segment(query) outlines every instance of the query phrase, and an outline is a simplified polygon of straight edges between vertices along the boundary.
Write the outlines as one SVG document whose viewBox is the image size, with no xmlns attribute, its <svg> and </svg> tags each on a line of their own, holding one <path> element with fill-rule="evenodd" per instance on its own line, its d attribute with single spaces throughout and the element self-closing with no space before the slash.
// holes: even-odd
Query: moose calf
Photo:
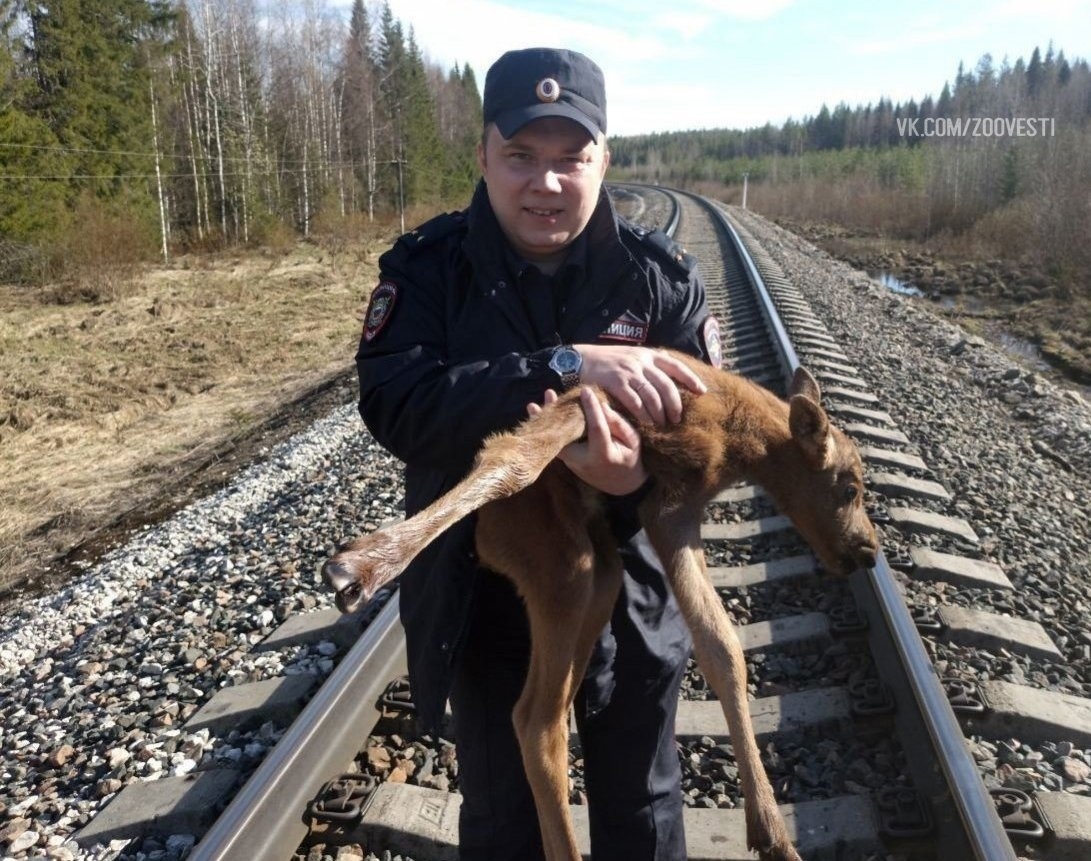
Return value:
<svg viewBox="0 0 1091 861">
<path fill-rule="evenodd" d="M 480 508 L 475 535 L 480 563 L 511 578 L 526 603 L 532 641 L 528 680 L 512 715 L 526 771 L 534 796 L 548 860 L 580 861 L 567 804 L 568 712 L 584 673 L 593 644 L 607 622 L 621 586 L 622 566 L 614 539 L 604 517 L 600 494 L 578 480 L 555 458 L 565 446 L 586 434 L 578 390 L 569 392 L 511 431 L 489 437 L 465 479 L 437 501 L 404 522 L 348 543 L 324 565 L 324 573 L 343 611 L 352 611 L 403 570 L 416 554 L 453 523 Z M 878 547 L 877 535 L 863 507 L 862 463 L 854 444 L 828 421 L 815 379 L 801 367 L 795 374 L 787 403 L 750 381 L 675 353 L 699 375 L 709 390 L 702 396 L 683 391 L 683 420 L 675 426 L 639 425 L 644 466 L 655 483 L 639 508 L 641 522 L 661 560 L 693 638 L 696 662 L 720 701 L 732 737 L 745 799 L 748 845 L 773 861 L 799 861 L 776 805 L 750 724 L 743 651 L 724 607 L 706 575 L 700 528 L 706 504 L 722 489 L 743 479 L 760 485 L 791 520 L 829 571 L 845 573 L 874 564 Z"/>
</svg>

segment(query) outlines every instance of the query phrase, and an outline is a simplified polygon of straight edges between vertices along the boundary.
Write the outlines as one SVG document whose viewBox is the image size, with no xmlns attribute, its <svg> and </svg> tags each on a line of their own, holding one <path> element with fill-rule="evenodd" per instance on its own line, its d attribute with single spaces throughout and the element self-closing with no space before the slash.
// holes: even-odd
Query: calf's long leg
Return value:
<svg viewBox="0 0 1091 861">
<path fill-rule="evenodd" d="M 526 604 L 531 636 L 531 653 L 526 684 L 512 716 L 529 784 L 533 792 L 547 861 L 580 861 L 568 805 L 568 712 L 586 670 L 592 647 L 609 619 L 621 585 L 622 569 L 615 542 L 605 522 L 582 508 L 579 489 L 568 483 L 551 482 L 548 473 L 536 485 L 500 504 L 485 507 L 479 516 L 476 534 L 479 557 L 484 565 L 513 579 Z M 517 534 L 523 537 L 516 547 L 511 537 Z"/>
<path fill-rule="evenodd" d="M 403 522 L 349 542 L 325 563 L 322 575 L 337 592 L 336 605 L 344 612 L 351 612 L 364 604 L 377 590 L 400 574 L 414 557 L 441 533 L 459 520 L 491 501 L 511 496 L 532 484 L 564 446 L 582 436 L 587 425 L 576 392 L 567 395 L 511 432 L 495 435 L 486 441 L 471 470 L 462 481 L 433 503 Z"/>
<path fill-rule="evenodd" d="M 802 861 L 792 845 L 777 807 L 773 791 L 762 765 L 750 718 L 747 700 L 745 660 L 740 642 L 719 597 L 707 576 L 700 533 L 703 506 L 693 506 L 663 514 L 653 505 L 642 507 L 642 522 L 666 570 L 679 605 L 692 634 L 695 658 L 703 674 L 719 699 L 726 719 L 736 757 L 745 798 L 748 846 L 770 861 Z"/>
</svg>

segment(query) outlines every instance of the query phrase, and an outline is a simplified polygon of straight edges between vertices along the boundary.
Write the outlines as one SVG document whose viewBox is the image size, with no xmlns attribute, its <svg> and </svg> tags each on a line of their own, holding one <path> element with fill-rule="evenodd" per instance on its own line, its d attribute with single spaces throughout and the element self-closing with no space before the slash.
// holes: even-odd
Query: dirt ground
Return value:
<svg viewBox="0 0 1091 861">
<path fill-rule="evenodd" d="M 277 252 L 249 252 L 180 258 L 169 266 L 147 267 L 133 274 L 110 302 L 57 304 L 57 290 L 0 284 L 0 590 L 42 587 L 71 550 L 107 539 L 112 527 L 151 519 L 155 510 L 202 475 L 205 486 L 227 472 L 213 468 L 248 440 L 261 443 L 292 429 L 285 417 L 297 406 L 323 399 L 342 403 L 352 398 L 352 362 L 367 297 L 376 280 L 375 252 L 389 246 L 388 237 L 367 247 L 329 249 L 304 241 Z"/>
</svg>

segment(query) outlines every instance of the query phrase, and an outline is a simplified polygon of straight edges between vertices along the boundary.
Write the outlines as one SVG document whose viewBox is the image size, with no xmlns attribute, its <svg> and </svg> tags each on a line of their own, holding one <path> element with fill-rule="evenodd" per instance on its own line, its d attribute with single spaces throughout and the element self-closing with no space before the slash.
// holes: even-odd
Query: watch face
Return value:
<svg viewBox="0 0 1091 861">
<path fill-rule="evenodd" d="M 567 349 L 557 351 L 553 358 L 555 369 L 560 373 L 570 373 L 576 371 L 580 364 L 580 356 L 575 350 Z"/>
</svg>

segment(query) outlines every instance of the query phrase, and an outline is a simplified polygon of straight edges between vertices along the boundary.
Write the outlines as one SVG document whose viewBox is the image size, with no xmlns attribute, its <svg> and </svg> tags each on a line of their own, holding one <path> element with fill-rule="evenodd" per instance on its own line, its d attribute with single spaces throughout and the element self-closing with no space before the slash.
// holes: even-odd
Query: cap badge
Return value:
<svg viewBox="0 0 1091 861">
<path fill-rule="evenodd" d="M 560 98 L 561 92 L 561 87 L 555 79 L 551 78 L 545 78 L 537 83 L 535 90 L 536 95 L 539 101 L 546 103 L 556 102 Z"/>
</svg>

